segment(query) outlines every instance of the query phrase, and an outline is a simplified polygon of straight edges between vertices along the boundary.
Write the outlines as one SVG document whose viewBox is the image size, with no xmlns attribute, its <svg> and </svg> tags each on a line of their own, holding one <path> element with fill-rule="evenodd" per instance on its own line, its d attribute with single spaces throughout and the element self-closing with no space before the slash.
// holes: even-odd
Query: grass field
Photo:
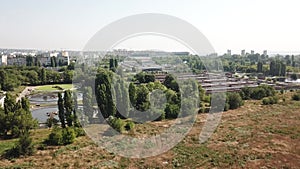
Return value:
<svg viewBox="0 0 300 169">
<path fill-rule="evenodd" d="M 86 136 L 78 138 L 73 144 L 65 146 L 56 146 L 46 147 L 42 150 L 37 150 L 34 156 L 10 160 L 4 159 L 0 159 L 0 168 L 80 168 L 287 168 L 294 169 L 299 168 L 300 164 L 300 113 L 299 115 L 300 102 L 290 100 L 292 93 L 287 93 L 283 95 L 279 95 L 280 99 L 279 104 L 262 106 L 261 101 L 246 101 L 244 106 L 238 109 L 229 111 L 223 113 L 222 119 L 217 129 L 206 143 L 200 145 L 198 138 L 207 116 L 206 114 L 199 114 L 195 123 L 189 134 L 176 146 L 170 150 L 160 155 L 154 157 L 138 159 L 129 159 L 110 153 L 96 145 Z M 142 136 L 146 133 L 158 133 L 175 121 L 163 121 L 144 124 L 136 124 L 134 135 L 138 137 Z M 32 130 L 32 136 L 37 148 L 42 141 L 51 131 L 47 129 Z M 11 146 L 14 140 L 0 140 L 0 149 L 7 145 Z"/>
<path fill-rule="evenodd" d="M 68 90 L 73 88 L 73 85 L 71 84 L 52 84 L 54 85 L 49 85 L 37 86 L 36 89 L 38 91 L 53 91 L 60 90 L 60 88 L 64 90 Z"/>
</svg>

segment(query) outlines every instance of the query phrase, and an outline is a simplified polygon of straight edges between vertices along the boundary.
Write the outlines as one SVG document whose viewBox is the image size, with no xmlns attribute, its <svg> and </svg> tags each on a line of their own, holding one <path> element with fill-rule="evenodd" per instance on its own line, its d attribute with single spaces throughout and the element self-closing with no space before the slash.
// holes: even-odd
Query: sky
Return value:
<svg viewBox="0 0 300 169">
<path fill-rule="evenodd" d="M 233 53 L 239 53 L 243 48 L 248 52 L 254 50 L 260 53 L 264 50 L 271 52 L 291 52 L 300 53 L 300 31 L 299 12 L 300 0 L 125 0 L 32 0 L 0 0 L 0 48 L 22 48 L 31 49 L 58 50 L 62 49 L 81 50 L 92 36 L 104 26 L 124 17 L 136 14 L 147 13 L 158 13 L 171 15 L 177 17 L 186 21 L 198 28 L 208 39 L 217 53 L 225 53 L 227 49 L 231 49 Z M 132 39 L 119 45 L 120 48 L 135 49 L 146 49 L 171 50 L 178 51 L 185 50 L 183 46 L 165 38 L 153 37 L 149 37 Z"/>
</svg>

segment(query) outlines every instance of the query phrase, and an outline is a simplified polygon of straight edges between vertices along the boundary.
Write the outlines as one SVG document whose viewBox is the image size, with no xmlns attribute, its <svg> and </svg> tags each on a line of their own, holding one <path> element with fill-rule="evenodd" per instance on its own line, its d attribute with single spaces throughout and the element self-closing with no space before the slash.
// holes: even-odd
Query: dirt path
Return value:
<svg viewBox="0 0 300 169">
<path fill-rule="evenodd" d="M 19 95 L 16 99 L 17 103 L 20 99 L 21 101 L 21 98 L 26 96 L 30 94 L 30 92 L 34 90 L 36 87 L 34 86 L 29 86 L 31 87 L 26 87 Z"/>
</svg>

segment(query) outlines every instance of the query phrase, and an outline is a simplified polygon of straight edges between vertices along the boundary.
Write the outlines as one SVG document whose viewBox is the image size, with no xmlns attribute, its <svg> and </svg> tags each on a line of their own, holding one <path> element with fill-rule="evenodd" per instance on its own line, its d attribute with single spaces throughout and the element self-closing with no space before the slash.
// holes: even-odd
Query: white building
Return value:
<svg viewBox="0 0 300 169">
<path fill-rule="evenodd" d="M 264 50 L 263 53 L 263 55 L 267 56 L 268 54 L 267 50 Z"/>
<path fill-rule="evenodd" d="M 59 64 L 68 65 L 70 64 L 70 58 L 68 52 L 64 51 L 62 52 L 60 52 L 57 57 L 58 62 Z"/>
<path fill-rule="evenodd" d="M 231 56 L 232 52 L 231 54 L 231 50 L 227 50 L 227 55 L 230 56 Z"/>
<path fill-rule="evenodd" d="M 5 65 L 7 65 L 7 55 L 4 55 L 0 56 L 0 66 Z"/>
<path fill-rule="evenodd" d="M 246 51 L 244 50 L 241 51 L 241 56 L 245 56 L 246 55 Z"/>
</svg>

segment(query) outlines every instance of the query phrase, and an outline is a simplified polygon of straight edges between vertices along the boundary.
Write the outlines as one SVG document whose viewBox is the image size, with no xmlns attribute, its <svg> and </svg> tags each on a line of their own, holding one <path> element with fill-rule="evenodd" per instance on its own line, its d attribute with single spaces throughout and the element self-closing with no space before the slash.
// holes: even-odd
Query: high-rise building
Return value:
<svg viewBox="0 0 300 169">
<path fill-rule="evenodd" d="M 59 53 L 58 56 L 57 55 L 59 65 L 69 65 L 70 64 L 70 60 L 69 53 L 67 51 L 63 51 Z"/>
<path fill-rule="evenodd" d="M 227 55 L 231 56 L 231 50 L 227 50 Z"/>
<path fill-rule="evenodd" d="M 253 50 L 251 50 L 251 54 L 254 55 L 255 53 L 255 51 Z"/>
<path fill-rule="evenodd" d="M 0 58 L 0 66 L 5 65 L 7 65 L 7 55 L 1 55 Z"/>
<path fill-rule="evenodd" d="M 244 50 L 241 51 L 241 56 L 245 56 L 246 55 L 246 51 Z"/>
</svg>

